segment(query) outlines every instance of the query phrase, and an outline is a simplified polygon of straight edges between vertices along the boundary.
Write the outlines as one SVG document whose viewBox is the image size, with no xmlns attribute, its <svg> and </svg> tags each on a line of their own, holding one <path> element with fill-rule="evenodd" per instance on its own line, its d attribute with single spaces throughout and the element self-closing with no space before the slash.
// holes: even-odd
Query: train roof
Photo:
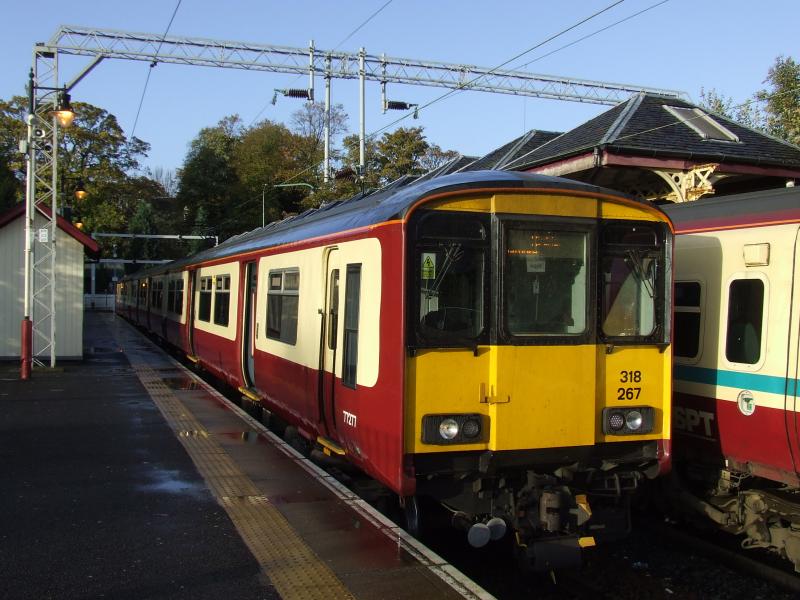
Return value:
<svg viewBox="0 0 800 600">
<path fill-rule="evenodd" d="M 672 220 L 677 234 L 794 222 L 800 222 L 800 188 L 790 187 L 727 196 L 706 198 L 680 204 L 662 205 L 661 207 Z"/>
<path fill-rule="evenodd" d="M 130 278 L 167 272 L 201 262 L 211 261 L 260 249 L 273 247 L 404 218 L 410 209 L 420 200 L 426 197 L 461 190 L 493 188 L 531 188 L 613 195 L 632 200 L 632 198 L 619 192 L 569 179 L 507 171 L 473 171 L 411 182 L 403 178 L 375 192 L 357 195 L 348 199 L 324 203 L 319 207 L 248 232 L 231 237 L 219 245 L 182 259 L 135 273 Z M 644 207 L 650 204 L 641 202 Z"/>
</svg>

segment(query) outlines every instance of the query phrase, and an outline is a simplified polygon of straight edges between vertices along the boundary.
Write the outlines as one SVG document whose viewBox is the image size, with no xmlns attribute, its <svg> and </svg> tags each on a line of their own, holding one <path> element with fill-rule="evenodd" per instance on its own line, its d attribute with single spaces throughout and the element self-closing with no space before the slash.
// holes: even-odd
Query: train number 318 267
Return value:
<svg viewBox="0 0 800 600">
<path fill-rule="evenodd" d="M 641 387 L 634 387 L 619 387 L 617 390 L 617 400 L 634 400 L 639 399 L 641 391 Z M 640 370 L 624 370 L 620 372 L 620 382 L 629 384 L 642 382 L 642 375 Z"/>
</svg>

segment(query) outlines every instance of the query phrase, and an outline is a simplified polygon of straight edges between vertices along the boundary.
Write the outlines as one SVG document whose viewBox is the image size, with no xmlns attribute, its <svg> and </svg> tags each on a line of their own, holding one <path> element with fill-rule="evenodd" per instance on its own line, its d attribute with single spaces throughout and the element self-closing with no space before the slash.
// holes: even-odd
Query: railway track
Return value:
<svg viewBox="0 0 800 600">
<path fill-rule="evenodd" d="M 741 573 L 745 573 L 773 584 L 792 594 L 800 596 L 800 574 L 794 573 L 789 562 L 785 561 L 785 569 L 773 564 L 778 560 L 775 556 L 759 551 L 747 551 L 743 549 L 730 547 L 734 538 L 716 543 L 715 539 L 719 536 L 731 537 L 717 532 L 709 540 L 696 533 L 691 533 L 663 522 L 647 519 L 640 522 L 639 526 L 648 530 L 654 537 L 668 542 L 677 547 L 689 549 L 698 554 Z"/>
</svg>

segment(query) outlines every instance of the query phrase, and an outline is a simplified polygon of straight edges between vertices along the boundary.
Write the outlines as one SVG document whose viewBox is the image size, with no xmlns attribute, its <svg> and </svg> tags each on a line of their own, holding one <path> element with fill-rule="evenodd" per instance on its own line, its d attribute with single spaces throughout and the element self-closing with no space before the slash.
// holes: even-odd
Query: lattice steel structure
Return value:
<svg viewBox="0 0 800 600">
<path fill-rule="evenodd" d="M 171 36 L 74 26 L 60 26 L 48 44 L 62 53 L 69 54 L 179 64 L 230 68 L 292 74 L 310 74 L 328 78 L 359 79 L 359 61 L 361 54 L 316 49 L 312 43 L 308 48 L 300 48 L 189 37 Z M 634 85 L 552 76 L 519 71 L 485 68 L 472 65 L 447 63 L 363 53 L 365 80 L 480 91 L 610 105 L 627 99 L 632 93 L 646 92 L 670 96 L 682 96 L 683 92 Z"/>
<path fill-rule="evenodd" d="M 29 84 L 29 100 L 28 131 L 26 143 L 27 158 L 25 278 L 24 317 L 32 321 L 32 338 L 31 343 L 32 359 L 35 364 L 55 366 L 56 352 L 56 256 L 58 203 L 57 199 L 58 153 L 58 123 L 52 113 L 58 105 L 58 53 L 37 45 L 34 49 L 32 74 Z M 35 228 L 36 213 L 47 222 L 44 227 Z"/>
</svg>

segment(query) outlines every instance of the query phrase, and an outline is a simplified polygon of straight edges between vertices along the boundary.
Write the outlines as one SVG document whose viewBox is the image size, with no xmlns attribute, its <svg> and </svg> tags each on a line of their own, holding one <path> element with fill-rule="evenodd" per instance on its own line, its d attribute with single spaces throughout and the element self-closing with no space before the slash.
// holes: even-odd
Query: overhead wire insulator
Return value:
<svg viewBox="0 0 800 600">
<path fill-rule="evenodd" d="M 288 97 L 294 98 L 298 98 L 309 99 L 310 97 L 309 90 L 305 89 L 292 88 L 285 90 L 284 95 Z"/>
<path fill-rule="evenodd" d="M 396 101 L 388 100 L 386 103 L 386 108 L 389 110 L 409 110 L 413 105 L 409 103 L 401 101 Z"/>
</svg>

